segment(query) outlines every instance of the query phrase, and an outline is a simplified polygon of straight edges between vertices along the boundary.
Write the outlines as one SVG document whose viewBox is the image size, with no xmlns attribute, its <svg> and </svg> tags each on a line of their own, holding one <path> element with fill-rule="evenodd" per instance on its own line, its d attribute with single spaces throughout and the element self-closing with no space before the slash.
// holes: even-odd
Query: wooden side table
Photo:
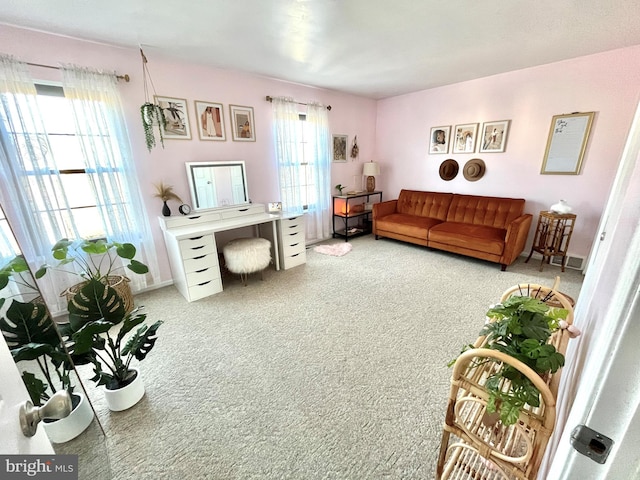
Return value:
<svg viewBox="0 0 640 480">
<path fill-rule="evenodd" d="M 542 254 L 542 259 L 539 270 L 542 271 L 544 262 L 550 263 L 552 256 L 558 256 L 562 257 L 562 272 L 564 272 L 567 252 L 574 226 L 576 217 L 576 214 L 560 214 L 548 211 L 540 211 L 534 239 L 531 251 L 525 263 L 529 261 L 534 251 Z"/>
</svg>

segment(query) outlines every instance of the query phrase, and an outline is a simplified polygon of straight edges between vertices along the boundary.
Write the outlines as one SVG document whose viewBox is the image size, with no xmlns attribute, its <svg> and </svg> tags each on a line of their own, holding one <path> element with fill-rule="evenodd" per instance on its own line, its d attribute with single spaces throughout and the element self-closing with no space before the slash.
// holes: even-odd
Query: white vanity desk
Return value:
<svg viewBox="0 0 640 480">
<path fill-rule="evenodd" d="M 222 291 L 222 279 L 218 257 L 215 233 L 250 226 L 256 226 L 256 232 L 270 239 L 272 244 L 272 256 L 276 270 L 280 270 L 280 248 L 289 256 L 295 249 L 296 264 L 304 263 L 306 259 L 304 248 L 304 224 L 302 215 L 294 216 L 266 213 L 264 204 L 249 204 L 228 208 L 221 208 L 186 216 L 159 217 L 160 226 L 163 232 L 169 258 L 174 284 L 187 301 L 193 301 Z M 283 227 L 289 230 L 285 235 L 289 237 L 297 237 L 294 244 L 283 246 Z M 284 263 L 285 267 L 295 266 L 291 263 Z"/>
</svg>

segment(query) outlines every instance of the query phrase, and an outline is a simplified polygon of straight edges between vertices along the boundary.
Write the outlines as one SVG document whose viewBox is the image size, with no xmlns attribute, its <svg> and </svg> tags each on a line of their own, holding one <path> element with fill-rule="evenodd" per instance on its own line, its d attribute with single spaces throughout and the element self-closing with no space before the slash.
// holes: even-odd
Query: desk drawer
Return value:
<svg viewBox="0 0 640 480">
<path fill-rule="evenodd" d="M 294 233 L 304 232 L 305 226 L 304 216 L 281 220 L 281 224 L 282 232 L 283 236 Z"/>
<path fill-rule="evenodd" d="M 220 270 L 216 267 L 208 267 L 193 272 L 187 273 L 186 278 L 187 285 L 190 287 L 202 284 L 220 277 Z"/>
<path fill-rule="evenodd" d="M 306 263 L 306 250 L 303 248 L 302 252 L 288 256 L 288 255 L 283 258 L 283 267 L 285 270 Z"/>
<path fill-rule="evenodd" d="M 304 239 L 299 239 L 290 243 L 284 244 L 282 250 L 282 256 L 287 257 L 292 256 L 301 252 L 304 252 L 306 247 Z"/>
<path fill-rule="evenodd" d="M 184 259 L 183 262 L 185 272 L 189 273 L 193 272 L 207 268 L 213 268 L 218 269 L 219 267 L 217 253 L 209 253 L 211 254 L 197 256 L 192 258 Z"/>
<path fill-rule="evenodd" d="M 189 301 L 197 300 L 222 291 L 222 283 L 221 278 L 217 278 L 202 283 L 200 284 L 188 287 Z"/>
<path fill-rule="evenodd" d="M 287 232 L 283 232 L 282 236 L 282 240 L 283 248 L 292 245 L 299 243 L 305 244 L 306 240 L 305 239 L 305 232 L 303 231 L 292 232 L 291 230 Z"/>
<path fill-rule="evenodd" d="M 260 204 L 249 204 L 251 205 L 242 206 L 235 208 L 229 209 L 221 212 L 221 218 L 226 219 L 249 215 L 261 214 L 265 214 L 265 209 L 264 205 Z"/>
<path fill-rule="evenodd" d="M 213 235 L 204 235 L 202 236 L 185 239 L 179 241 L 179 246 L 181 253 L 183 259 L 193 258 L 199 256 L 210 254 L 216 251 L 215 241 Z"/>
</svg>

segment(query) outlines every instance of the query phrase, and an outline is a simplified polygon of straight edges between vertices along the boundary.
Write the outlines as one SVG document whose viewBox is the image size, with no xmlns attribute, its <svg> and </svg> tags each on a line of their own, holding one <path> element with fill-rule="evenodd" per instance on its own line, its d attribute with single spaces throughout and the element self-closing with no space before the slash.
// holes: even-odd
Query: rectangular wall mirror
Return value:
<svg viewBox="0 0 640 480">
<path fill-rule="evenodd" d="M 249 200 L 245 166 L 244 161 L 228 161 L 224 162 L 186 162 L 186 168 L 192 202 L 193 211 L 247 204 Z"/>
</svg>

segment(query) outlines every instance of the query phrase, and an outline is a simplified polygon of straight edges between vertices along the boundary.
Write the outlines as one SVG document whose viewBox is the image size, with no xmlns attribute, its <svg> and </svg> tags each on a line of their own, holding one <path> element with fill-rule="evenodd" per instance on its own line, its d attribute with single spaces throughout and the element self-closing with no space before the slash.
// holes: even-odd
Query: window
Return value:
<svg viewBox="0 0 640 480">
<path fill-rule="evenodd" d="M 57 170 L 51 171 L 49 175 L 36 171 L 36 162 L 27 163 L 25 171 L 33 192 L 45 189 L 47 194 L 33 198 L 33 202 L 41 217 L 40 221 L 45 226 L 52 246 L 59 238 L 49 223 L 54 221 L 58 230 L 64 237 L 73 238 L 80 237 L 88 239 L 105 237 L 105 232 L 98 205 L 101 200 L 95 187 L 97 173 L 87 168 L 82 149 L 81 139 L 77 136 L 71 102 L 64 96 L 63 87 L 47 85 L 36 85 L 38 96 L 38 107 L 47 136 L 39 140 L 40 152 L 29 150 L 28 142 L 20 140 L 21 135 L 25 136 L 30 132 L 27 126 L 21 131 L 12 131 L 16 138 L 18 148 L 23 150 L 23 158 L 32 158 L 36 155 L 43 155 L 49 158 L 47 164 L 56 165 Z M 111 167 L 110 172 L 114 179 L 113 183 L 119 191 L 119 198 L 125 198 L 121 188 L 122 182 L 119 178 L 123 173 Z M 47 211 L 44 204 L 46 196 L 53 203 Z M 11 125 L 24 125 L 12 118 Z M 105 138 L 102 142 L 109 142 L 110 138 Z"/>
<path fill-rule="evenodd" d="M 297 159 L 299 164 L 298 175 L 298 186 L 301 202 L 305 211 L 313 210 L 316 206 L 317 200 L 316 182 L 314 168 L 314 155 L 313 136 L 309 125 L 306 121 L 306 114 L 299 114 L 299 121 L 297 125 L 299 141 L 297 145 L 298 154 Z"/>
</svg>

